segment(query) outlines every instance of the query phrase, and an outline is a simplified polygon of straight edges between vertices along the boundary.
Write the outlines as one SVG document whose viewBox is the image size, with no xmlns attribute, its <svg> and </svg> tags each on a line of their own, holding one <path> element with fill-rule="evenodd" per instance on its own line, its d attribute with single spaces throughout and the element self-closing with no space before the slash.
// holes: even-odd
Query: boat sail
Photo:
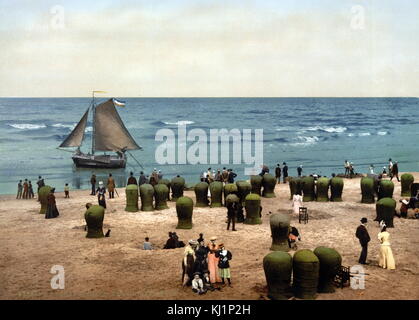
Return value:
<svg viewBox="0 0 419 320">
<path fill-rule="evenodd" d="M 133 138 L 125 126 L 114 105 L 122 105 L 116 99 L 112 98 L 96 106 L 94 99 L 94 91 L 91 105 L 73 130 L 61 144 L 58 148 L 78 147 L 72 157 L 73 161 L 77 167 L 108 168 L 125 168 L 127 161 L 126 152 L 129 150 L 135 150 L 142 149 Z M 89 112 L 90 110 L 93 114 L 93 131 L 91 145 L 91 153 L 86 154 L 80 151 L 80 147 L 83 143 Z M 95 154 L 96 151 L 115 151 L 117 155 Z"/>
</svg>

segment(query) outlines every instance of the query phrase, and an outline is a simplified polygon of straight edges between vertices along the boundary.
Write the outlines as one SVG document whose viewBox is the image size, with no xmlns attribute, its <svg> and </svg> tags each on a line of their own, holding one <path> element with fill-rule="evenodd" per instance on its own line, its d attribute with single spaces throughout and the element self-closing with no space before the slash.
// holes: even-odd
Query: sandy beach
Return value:
<svg viewBox="0 0 419 320">
<path fill-rule="evenodd" d="M 96 197 L 90 196 L 88 190 L 70 191 L 70 199 L 65 199 L 63 193 L 56 193 L 59 218 L 46 220 L 39 212 L 40 204 L 35 200 L 16 200 L 14 195 L 0 196 L 0 299 L 207 299 L 218 300 L 241 299 L 267 299 L 267 288 L 262 262 L 264 256 L 270 252 L 271 241 L 268 211 L 292 214 L 288 183 L 276 186 L 276 198 L 262 198 L 263 214 L 263 225 L 236 224 L 237 232 L 226 231 L 226 208 L 193 208 L 193 228 L 189 230 L 176 230 L 177 218 L 174 202 L 169 202 L 169 209 L 151 212 L 125 212 L 125 192 L 123 188 L 118 189 L 119 196 L 107 201 L 104 229 L 112 229 L 110 238 L 86 239 L 84 215 L 86 202 L 97 202 Z M 366 290 L 336 289 L 335 293 L 318 295 L 317 300 L 338 299 L 361 300 L 382 299 L 419 299 L 419 233 L 418 220 L 394 219 L 394 228 L 389 228 L 393 253 L 396 260 L 396 270 L 381 269 L 378 265 L 379 242 L 377 236 L 379 228 L 375 221 L 375 204 L 360 204 L 360 178 L 344 180 L 343 203 L 306 202 L 310 217 L 309 224 L 298 224 L 298 217 L 292 216 L 292 224 L 299 229 L 302 239 L 298 244 L 299 249 L 314 249 L 319 246 L 328 246 L 336 249 L 343 256 L 343 265 L 348 266 L 358 264 L 360 245 L 354 234 L 360 219 L 365 216 L 369 221 L 369 231 L 371 238 L 368 255 L 371 264 L 366 266 Z M 232 286 L 200 296 L 181 286 L 181 262 L 184 248 L 169 250 L 163 249 L 169 231 L 176 231 L 185 244 L 189 239 L 197 239 L 199 233 L 203 233 L 206 240 L 215 235 L 234 254 L 231 262 Z M 65 270 L 65 290 L 52 290 L 50 284 L 53 275 L 49 272 L 53 265 L 62 265 Z M 141 246 L 147 235 L 157 250 L 144 251 Z M 394 200 L 400 200 L 400 183 L 395 181 Z M 195 198 L 194 192 L 186 191 L 185 195 Z M 419 173 L 414 173 L 415 181 L 419 181 Z"/>
</svg>

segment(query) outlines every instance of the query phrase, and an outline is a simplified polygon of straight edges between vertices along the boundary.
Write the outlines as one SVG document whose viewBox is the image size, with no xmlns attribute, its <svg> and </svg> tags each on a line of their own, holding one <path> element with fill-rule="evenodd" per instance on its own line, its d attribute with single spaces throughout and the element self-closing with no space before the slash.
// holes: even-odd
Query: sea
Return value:
<svg viewBox="0 0 419 320">
<path fill-rule="evenodd" d="M 210 167 L 215 170 L 225 167 L 233 169 L 238 175 L 236 179 L 248 179 L 243 168 L 250 166 L 245 163 L 233 163 L 233 157 L 210 156 L 211 149 L 208 145 L 206 157 L 201 157 L 202 163 L 197 163 L 187 157 L 185 163 L 176 158 L 175 163 L 163 164 L 155 156 L 163 142 L 156 140 L 156 133 L 173 132 L 178 156 L 180 143 L 178 129 L 180 124 L 188 132 L 195 129 L 208 135 L 207 144 L 210 144 L 210 129 L 238 130 L 242 134 L 248 128 L 254 134 L 257 129 L 263 129 L 263 151 L 257 154 L 273 173 L 276 164 L 286 162 L 291 176 L 297 174 L 296 167 L 303 165 L 303 174 L 329 175 L 344 172 L 343 165 L 345 160 L 352 161 L 356 172 L 367 173 L 372 163 L 377 173 L 382 171 L 383 166 L 387 166 L 389 157 L 397 161 L 401 172 L 419 171 L 419 98 L 131 98 L 117 97 L 126 103 L 125 107 L 116 107 L 126 127 L 143 150 L 130 151 L 127 168 L 123 169 L 81 169 L 74 166 L 71 158 L 72 152 L 56 149 L 75 126 L 89 106 L 92 98 L 0 98 L 0 194 L 16 194 L 18 180 L 31 179 L 36 193 L 36 181 L 40 174 L 45 180 L 46 184 L 55 187 L 57 191 L 62 191 L 66 182 L 73 189 L 88 189 L 91 173 L 95 172 L 99 179 L 105 181 L 109 173 L 113 173 L 118 187 L 124 187 L 131 170 L 138 177 L 141 170 L 148 174 L 155 168 L 162 171 L 164 177 L 170 179 L 178 174 L 184 177 L 189 186 L 199 182 L 200 175 Z M 91 144 L 92 124 L 89 119 L 81 151 L 89 151 Z M 184 146 L 187 152 L 195 142 L 189 141 Z M 109 98 L 96 98 L 96 104 L 105 101 Z M 229 155 L 232 155 L 233 143 L 231 138 Z M 255 140 L 254 135 L 251 140 L 243 141 L 243 145 Z"/>
</svg>

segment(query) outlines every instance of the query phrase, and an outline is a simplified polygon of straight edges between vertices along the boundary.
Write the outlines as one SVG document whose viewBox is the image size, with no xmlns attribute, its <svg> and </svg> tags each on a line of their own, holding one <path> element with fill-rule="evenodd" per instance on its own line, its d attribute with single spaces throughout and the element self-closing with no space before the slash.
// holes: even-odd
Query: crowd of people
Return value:
<svg viewBox="0 0 419 320">
<path fill-rule="evenodd" d="M 202 232 L 197 240 L 189 240 L 187 244 L 180 240 L 176 232 L 169 232 L 169 237 L 163 248 L 168 249 L 184 248 L 184 252 L 182 264 L 185 278 L 184 285 L 190 285 L 194 293 L 201 294 L 221 288 L 220 285 L 231 285 L 230 262 L 232 258 L 232 254 L 223 243 L 217 243 L 217 237 L 211 237 L 208 243 L 205 243 Z M 390 243 L 390 235 L 384 221 L 380 221 L 380 231 L 377 237 L 380 247 L 378 263 L 381 268 L 395 269 L 395 262 Z M 115 181 L 110 172 L 105 186 L 103 181 L 98 182 L 95 174 L 93 173 L 90 180 L 91 186 L 91 195 L 98 196 L 98 204 L 106 209 L 106 194 L 111 200 L 117 192 Z M 227 219 L 227 230 L 237 231 L 235 222 L 244 222 L 244 216 L 243 207 L 240 201 L 226 201 Z M 237 175 L 233 170 L 224 168 L 216 171 L 210 168 L 201 174 L 201 180 L 209 183 L 216 181 L 226 183 L 233 183 Z M 362 264 L 369 264 L 367 259 L 368 253 L 368 245 L 371 240 L 367 229 L 368 222 L 367 218 L 362 218 L 355 234 L 361 244 L 361 252 L 358 262 Z M 157 184 L 163 177 L 162 171 L 155 168 L 150 175 L 146 175 L 141 171 L 138 180 L 131 171 L 126 185 L 134 184 L 139 186 L 146 183 L 153 185 Z M 419 218 L 419 209 L 417 205 L 419 201 L 419 190 L 416 195 L 408 199 L 399 200 L 401 204 L 400 213 L 396 213 L 397 216 L 407 218 L 412 211 L 415 218 Z M 35 198 L 31 182 L 27 179 L 19 181 L 17 199 L 26 199 Z M 54 194 L 56 188 L 52 188 L 47 197 L 46 219 L 55 218 L 59 216 Z M 395 177 L 399 182 L 398 171 L 398 163 L 390 158 L 388 168 L 384 167 L 382 172 L 377 177 L 382 178 L 388 176 L 391 180 Z M 278 163 L 275 169 L 275 176 L 278 184 L 288 182 L 288 165 L 283 161 L 282 166 Z M 301 241 L 301 236 L 297 228 L 292 226 L 289 233 L 288 244 L 292 250 L 297 250 L 297 241 Z M 303 205 L 303 196 L 297 192 L 292 197 L 292 210 L 293 214 L 299 214 L 299 210 Z M 352 177 L 355 173 L 353 162 L 345 161 L 345 176 Z M 147 236 L 142 246 L 145 251 L 156 249 Z M 38 190 L 46 184 L 40 175 L 37 184 Z M 298 177 L 303 176 L 303 165 L 298 165 L 297 170 Z M 260 172 L 261 176 L 269 172 L 269 168 L 265 164 Z M 65 198 L 69 198 L 69 188 L 67 182 L 64 187 Z M 373 163 L 368 173 L 375 175 Z M 316 179 L 322 176 L 312 174 Z"/>
<path fill-rule="evenodd" d="M 222 182 L 225 184 L 230 183 L 234 183 L 235 179 L 238 175 L 232 170 L 234 169 L 226 169 L 226 167 L 223 168 L 222 171 L 220 169 L 214 170 L 213 171 L 211 167 L 206 171 L 202 172 L 202 173 L 200 177 L 201 181 L 207 182 L 209 184 L 215 181 Z"/>
</svg>

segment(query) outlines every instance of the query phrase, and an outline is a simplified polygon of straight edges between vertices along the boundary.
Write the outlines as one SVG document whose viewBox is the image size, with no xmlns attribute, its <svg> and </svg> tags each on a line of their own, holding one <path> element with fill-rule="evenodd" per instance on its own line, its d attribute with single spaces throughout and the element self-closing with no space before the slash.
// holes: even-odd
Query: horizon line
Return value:
<svg viewBox="0 0 419 320">
<path fill-rule="evenodd" d="M 258 98 L 283 98 L 287 99 L 292 98 L 321 98 L 325 99 L 334 98 L 357 98 L 361 99 L 366 98 L 415 98 L 419 98 L 419 96 L 120 96 L 114 95 L 116 96 L 97 96 L 94 98 L 113 98 L 115 97 L 132 98 L 159 99 L 159 98 L 168 99 L 180 98 L 183 99 L 198 99 L 196 98 L 213 99 L 226 98 L 230 99 L 239 98 L 245 99 Z M 58 98 L 92 98 L 92 96 L 0 96 L 0 99 L 35 99 Z"/>
</svg>

